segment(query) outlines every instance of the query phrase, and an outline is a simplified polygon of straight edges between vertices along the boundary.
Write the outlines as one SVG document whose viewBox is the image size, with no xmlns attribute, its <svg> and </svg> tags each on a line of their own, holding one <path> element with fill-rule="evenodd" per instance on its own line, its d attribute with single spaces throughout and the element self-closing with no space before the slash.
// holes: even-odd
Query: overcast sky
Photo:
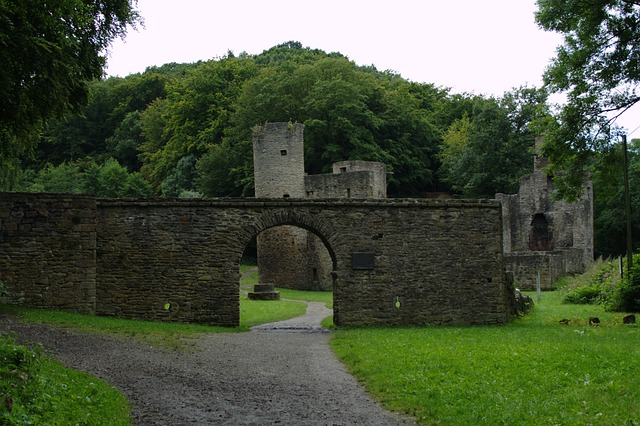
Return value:
<svg viewBox="0 0 640 426">
<path fill-rule="evenodd" d="M 562 40 L 560 35 L 541 31 L 534 21 L 535 0 L 398 0 L 392 1 L 370 0 L 330 0 L 316 1 L 294 0 L 139 0 L 137 7 L 145 22 L 144 27 L 129 31 L 124 41 L 117 40 L 111 48 L 107 71 L 110 76 L 123 76 L 144 71 L 147 67 L 171 62 L 188 63 L 225 56 L 227 52 L 256 54 L 285 41 L 299 41 L 305 46 L 331 52 L 340 52 L 360 65 L 373 65 L 380 70 L 393 70 L 407 79 L 452 88 L 453 92 L 464 92 L 500 96 L 506 91 L 525 84 L 541 86 L 541 76 Z"/>
</svg>

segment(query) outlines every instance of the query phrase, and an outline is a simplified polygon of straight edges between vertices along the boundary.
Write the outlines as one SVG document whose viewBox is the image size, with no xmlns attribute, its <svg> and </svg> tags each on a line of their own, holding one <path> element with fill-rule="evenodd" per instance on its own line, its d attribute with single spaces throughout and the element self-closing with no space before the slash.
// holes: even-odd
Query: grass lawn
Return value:
<svg viewBox="0 0 640 426">
<path fill-rule="evenodd" d="M 69 327 L 84 331 L 124 335 L 152 345 L 176 349 L 184 349 L 188 344 L 189 338 L 196 338 L 198 334 L 211 333 L 248 331 L 252 326 L 291 318 L 305 314 L 306 308 L 305 304 L 300 302 L 280 301 L 259 301 L 247 300 L 246 296 L 242 296 L 240 302 L 240 326 L 235 328 L 203 325 L 162 322 L 139 321 L 108 317 L 95 316 L 38 309 L 21 308 L 4 305 L 0 306 L 1 311 L 13 313 L 26 321 L 46 323 L 62 327 Z"/>
<path fill-rule="evenodd" d="M 329 309 L 333 309 L 333 293 L 329 291 L 308 291 L 294 290 L 283 288 L 276 288 L 276 290 L 280 292 L 282 300 L 283 299 L 316 302 L 323 302 Z M 242 275 L 241 282 L 241 290 L 249 292 L 253 290 L 253 286 L 258 283 L 258 271 L 256 265 L 241 265 L 240 271 Z"/>
<path fill-rule="evenodd" d="M 333 349 L 358 379 L 390 409 L 416 416 L 420 424 L 458 425 L 640 425 L 640 330 L 637 325 L 621 325 L 622 314 L 605 313 L 599 305 L 561 305 L 558 293 L 543 293 L 541 301 L 530 315 L 505 326 L 461 327 L 385 328 L 354 329 L 335 334 L 331 342 Z M 602 322 L 598 327 L 588 326 L 590 316 L 598 316 Z M 570 320 L 568 325 L 558 323 L 563 319 Z"/>
</svg>

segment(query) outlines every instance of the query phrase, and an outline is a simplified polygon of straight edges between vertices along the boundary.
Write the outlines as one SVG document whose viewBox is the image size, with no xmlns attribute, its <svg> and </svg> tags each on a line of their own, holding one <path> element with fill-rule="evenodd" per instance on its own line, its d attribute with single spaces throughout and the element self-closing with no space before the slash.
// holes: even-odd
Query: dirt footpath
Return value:
<svg viewBox="0 0 640 426">
<path fill-rule="evenodd" d="M 116 337 L 97 335 L 18 322 L 11 318 L 0 318 L 0 330 L 13 330 L 21 341 L 37 341 L 53 352 L 53 356 L 69 367 L 85 371 L 109 382 L 127 395 L 133 407 L 134 423 L 141 425 L 397 425 L 414 424 L 413 420 L 387 412 L 371 399 L 333 354 L 328 345 L 330 334 L 320 328 L 319 321 L 330 313 L 322 304 L 311 304 L 305 317 L 259 327 L 248 333 L 202 335 L 197 341 L 195 350 L 187 352 L 173 351 L 150 347 Z"/>
</svg>

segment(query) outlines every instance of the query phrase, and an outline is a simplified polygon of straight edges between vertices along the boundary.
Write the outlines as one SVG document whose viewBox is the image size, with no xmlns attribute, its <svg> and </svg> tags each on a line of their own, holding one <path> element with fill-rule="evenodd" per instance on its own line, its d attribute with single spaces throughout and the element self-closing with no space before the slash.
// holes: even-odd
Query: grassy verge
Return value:
<svg viewBox="0 0 640 426">
<path fill-rule="evenodd" d="M 299 316 L 305 313 L 306 307 L 303 303 L 280 301 L 257 301 L 247 300 L 245 295 L 240 301 L 240 313 L 241 317 L 240 326 L 235 328 L 211 326 L 204 325 L 161 322 L 137 321 L 110 317 L 104 317 L 38 309 L 23 308 L 4 305 L 0 306 L 0 310 L 17 316 L 26 321 L 51 324 L 56 326 L 73 328 L 83 331 L 123 335 L 154 346 L 160 346 L 175 349 L 185 349 L 189 344 L 189 339 L 194 338 L 203 333 L 222 333 L 248 331 L 252 326 L 265 323 L 274 322 Z"/>
<path fill-rule="evenodd" d="M 303 315 L 307 312 L 305 303 L 286 301 L 263 301 L 245 300 L 241 299 L 240 307 L 241 313 L 241 324 L 240 328 L 244 330 L 256 325 L 274 322 L 288 319 Z"/>
<path fill-rule="evenodd" d="M 9 338 L 0 335 L 0 424 L 7 425 L 101 425 L 105 424 L 105 419 L 109 419 L 109 424 L 118 425 L 130 425 L 130 406 L 123 395 L 103 381 L 84 373 L 65 368 L 59 363 L 41 355 L 39 350 L 17 345 Z"/>
<path fill-rule="evenodd" d="M 335 334 L 330 344 L 343 362 L 388 408 L 416 416 L 420 424 L 459 425 L 553 425 L 558 424 L 635 425 L 640 423 L 640 388 L 637 383 L 640 372 L 640 331 L 636 325 L 621 325 L 621 314 L 605 313 L 599 305 L 562 305 L 558 294 L 544 293 L 541 301 L 530 315 L 502 327 L 388 328 L 350 330 Z M 602 320 L 600 327 L 588 326 L 588 319 L 595 315 Z M 569 319 L 569 324 L 560 324 L 562 319 Z"/>
</svg>

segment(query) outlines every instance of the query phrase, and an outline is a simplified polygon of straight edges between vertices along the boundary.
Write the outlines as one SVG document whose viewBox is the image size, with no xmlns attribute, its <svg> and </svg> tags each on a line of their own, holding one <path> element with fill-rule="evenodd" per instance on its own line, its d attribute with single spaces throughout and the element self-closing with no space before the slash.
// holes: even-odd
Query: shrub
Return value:
<svg viewBox="0 0 640 426">
<path fill-rule="evenodd" d="M 634 261 L 630 276 L 625 278 L 613 292 L 606 307 L 609 310 L 619 312 L 640 312 L 640 253 L 634 255 L 633 260 Z"/>
<path fill-rule="evenodd" d="M 570 291 L 564 295 L 562 299 L 562 303 L 575 304 L 595 304 L 600 302 L 603 298 L 602 285 L 600 284 L 593 284 L 593 285 L 578 287 Z"/>
</svg>

